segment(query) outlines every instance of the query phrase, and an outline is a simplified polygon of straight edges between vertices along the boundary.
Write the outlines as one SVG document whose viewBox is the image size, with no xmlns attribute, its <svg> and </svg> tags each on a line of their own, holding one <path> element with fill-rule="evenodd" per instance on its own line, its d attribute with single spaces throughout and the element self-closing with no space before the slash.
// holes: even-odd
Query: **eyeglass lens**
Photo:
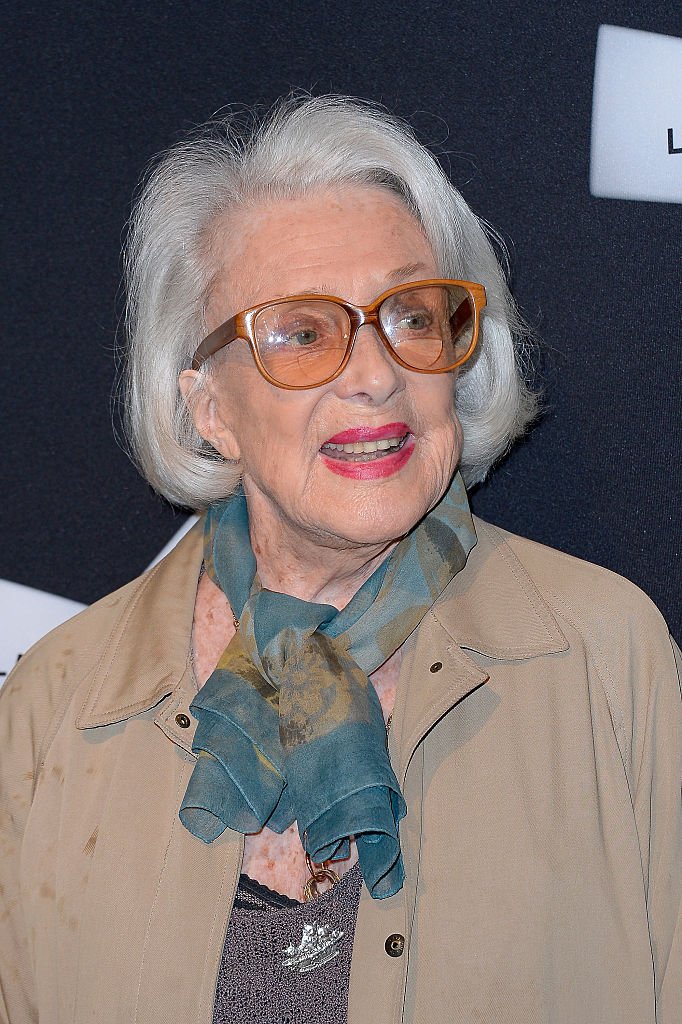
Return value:
<svg viewBox="0 0 682 1024">
<path fill-rule="evenodd" d="M 259 312 L 254 323 L 254 335 L 263 365 L 272 378 L 283 384 L 294 385 L 317 384 L 332 376 L 340 367 L 346 354 L 351 328 L 350 316 L 341 305 L 325 298 L 274 303 Z M 455 365 L 467 355 L 472 343 L 474 324 L 474 306 L 467 290 L 455 285 L 413 288 L 387 297 L 379 308 L 380 325 L 394 352 L 406 364 L 415 369 L 437 372 Z"/>
</svg>

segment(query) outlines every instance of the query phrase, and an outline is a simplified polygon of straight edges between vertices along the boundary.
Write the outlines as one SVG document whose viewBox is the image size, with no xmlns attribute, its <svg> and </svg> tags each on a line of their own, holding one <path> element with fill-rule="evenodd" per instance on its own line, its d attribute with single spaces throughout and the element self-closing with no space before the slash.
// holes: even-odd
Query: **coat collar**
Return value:
<svg viewBox="0 0 682 1024">
<path fill-rule="evenodd" d="M 81 729 L 112 724 L 148 710 L 192 677 L 190 661 L 191 634 L 197 582 L 203 555 L 203 524 L 201 520 L 158 565 L 105 601 L 114 604 L 113 625 L 99 661 L 92 671 L 88 694 L 75 724 Z M 470 650 L 495 660 L 520 660 L 567 650 L 568 644 L 545 601 L 505 540 L 504 532 L 475 518 L 478 541 L 462 571 L 458 573 L 419 628 L 418 634 L 436 627 L 441 636 L 448 637 L 458 649 Z"/>
<path fill-rule="evenodd" d="M 464 569 L 456 575 L 434 606 L 433 612 L 458 646 L 493 659 L 515 661 L 565 651 L 569 645 L 548 605 L 542 597 L 532 579 L 507 542 L 504 531 L 475 517 L 477 542 Z"/>
</svg>

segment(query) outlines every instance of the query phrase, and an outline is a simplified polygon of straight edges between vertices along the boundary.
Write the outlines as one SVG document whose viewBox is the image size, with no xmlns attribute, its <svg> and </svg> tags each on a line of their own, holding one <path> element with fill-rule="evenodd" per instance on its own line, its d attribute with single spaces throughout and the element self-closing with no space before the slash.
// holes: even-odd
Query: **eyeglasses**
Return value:
<svg viewBox="0 0 682 1024">
<path fill-rule="evenodd" d="M 205 338 L 194 354 L 192 368 L 196 370 L 212 355 L 238 338 L 247 340 L 259 371 L 271 384 L 284 389 L 303 390 L 329 383 L 343 372 L 351 356 L 358 329 L 365 324 L 371 324 L 393 359 L 404 368 L 420 373 L 446 373 L 463 364 L 472 354 L 477 344 L 481 311 L 486 305 L 486 290 L 481 284 L 449 279 L 432 279 L 400 285 L 384 292 L 369 306 L 355 306 L 336 297 L 312 294 L 301 294 L 257 305 L 232 317 Z"/>
</svg>

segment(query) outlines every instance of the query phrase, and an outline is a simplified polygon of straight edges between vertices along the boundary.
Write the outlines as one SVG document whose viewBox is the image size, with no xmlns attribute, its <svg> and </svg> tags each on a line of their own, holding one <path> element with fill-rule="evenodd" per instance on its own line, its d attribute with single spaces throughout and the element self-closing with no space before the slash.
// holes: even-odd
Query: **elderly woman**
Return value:
<svg viewBox="0 0 682 1024">
<path fill-rule="evenodd" d="M 202 521 L 160 565 L 55 631 L 23 658 L 2 693 L 2 1020 L 24 1022 L 432 1022 L 662 1024 L 679 1021 L 682 987 L 679 656 L 657 611 L 633 586 L 609 573 L 471 518 L 465 493 L 528 425 L 535 404 L 521 378 L 520 325 L 483 227 L 407 127 L 357 100 L 326 98 L 289 101 L 245 136 L 219 125 L 169 152 L 151 175 L 136 208 L 129 251 L 129 425 L 141 471 L 163 496 L 205 512 Z"/>
</svg>

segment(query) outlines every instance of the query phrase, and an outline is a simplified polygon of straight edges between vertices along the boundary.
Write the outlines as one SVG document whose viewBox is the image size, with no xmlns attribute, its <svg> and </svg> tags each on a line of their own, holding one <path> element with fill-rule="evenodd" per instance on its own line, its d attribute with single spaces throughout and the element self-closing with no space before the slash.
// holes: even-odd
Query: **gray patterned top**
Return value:
<svg viewBox="0 0 682 1024">
<path fill-rule="evenodd" d="M 280 897 L 242 877 L 229 923 L 217 981 L 213 1024 L 297 1024 L 304 1021 L 320 1024 L 346 1024 L 350 963 L 362 879 L 357 863 L 328 891 L 309 903 L 299 903 Z"/>
</svg>

